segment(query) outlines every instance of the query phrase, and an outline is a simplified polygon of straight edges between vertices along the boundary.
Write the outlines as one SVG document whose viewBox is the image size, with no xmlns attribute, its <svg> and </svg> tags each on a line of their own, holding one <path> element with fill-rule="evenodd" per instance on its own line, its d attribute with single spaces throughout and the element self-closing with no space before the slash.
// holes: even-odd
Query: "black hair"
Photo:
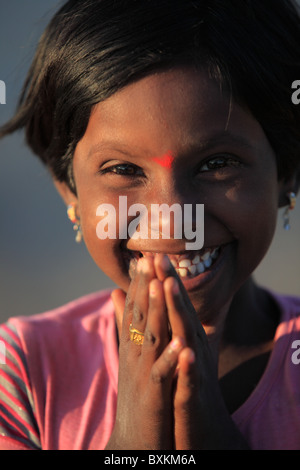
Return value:
<svg viewBox="0 0 300 470">
<path fill-rule="evenodd" d="M 293 0 L 70 0 L 64 4 L 51 21 L 40 40 L 36 54 L 27 76 L 15 116 L 0 131 L 0 137 L 25 127 L 27 143 L 48 167 L 57 180 L 67 182 L 72 190 L 76 191 L 72 175 L 72 157 L 77 144 L 84 134 L 93 106 L 107 98 L 128 84 L 152 72 L 184 64 L 204 68 L 221 85 L 231 92 L 234 99 L 246 106 L 261 125 L 276 154 L 279 178 L 288 178 L 300 165 L 300 108 L 292 103 L 292 83 L 300 77 L 300 30 L 299 17 Z"/>
</svg>

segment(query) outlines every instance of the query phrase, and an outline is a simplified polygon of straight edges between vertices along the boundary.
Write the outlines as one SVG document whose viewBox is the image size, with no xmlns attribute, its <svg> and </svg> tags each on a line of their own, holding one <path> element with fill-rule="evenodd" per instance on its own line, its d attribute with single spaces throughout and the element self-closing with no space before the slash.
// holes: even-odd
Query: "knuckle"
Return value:
<svg viewBox="0 0 300 470">
<path fill-rule="evenodd" d="M 176 410 L 183 410 L 187 409 L 187 407 L 191 406 L 191 404 L 195 402 L 193 389 L 188 387 L 183 390 L 181 390 L 181 394 L 177 395 L 174 404 Z M 195 407 L 196 407 L 196 403 L 195 403 Z"/>
<path fill-rule="evenodd" d="M 144 334 L 144 338 L 147 343 L 151 345 L 153 345 L 157 344 L 157 339 L 152 333 L 152 332 L 146 329 L 146 330 Z"/>
<path fill-rule="evenodd" d="M 125 309 L 126 311 L 130 310 L 129 311 L 133 309 L 134 305 L 134 299 L 133 299 L 129 296 L 127 296 L 125 302 Z"/>
<path fill-rule="evenodd" d="M 136 322 L 142 322 L 144 319 L 144 315 L 142 311 L 140 310 L 136 304 L 134 304 L 133 307 L 133 317 Z"/>
<path fill-rule="evenodd" d="M 157 385 L 158 385 L 162 384 L 165 380 L 165 376 L 161 374 L 160 370 L 158 369 L 157 365 L 154 365 L 151 370 L 150 378 L 152 382 L 153 383 Z"/>
<path fill-rule="evenodd" d="M 169 353 L 170 352 L 165 352 L 163 355 L 163 360 L 165 365 L 169 368 L 173 367 L 177 360 L 177 356 L 175 356 Z"/>
</svg>

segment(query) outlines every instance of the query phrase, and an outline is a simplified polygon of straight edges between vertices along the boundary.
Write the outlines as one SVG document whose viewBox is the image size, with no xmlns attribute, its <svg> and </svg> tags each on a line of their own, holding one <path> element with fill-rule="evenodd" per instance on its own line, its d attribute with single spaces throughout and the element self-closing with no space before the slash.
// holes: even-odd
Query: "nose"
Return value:
<svg viewBox="0 0 300 470">
<path fill-rule="evenodd" d="M 154 188 L 144 190 L 142 205 L 133 205 L 131 213 L 129 208 L 128 215 L 134 217 L 135 211 L 140 209 L 138 220 L 133 218 L 128 225 L 128 232 L 129 238 L 127 248 L 136 251 L 147 251 L 173 253 L 179 253 L 188 250 L 198 250 L 203 247 L 204 239 L 204 205 L 197 203 L 195 192 L 191 191 L 191 185 L 179 183 L 173 175 L 169 174 L 157 181 Z"/>
</svg>

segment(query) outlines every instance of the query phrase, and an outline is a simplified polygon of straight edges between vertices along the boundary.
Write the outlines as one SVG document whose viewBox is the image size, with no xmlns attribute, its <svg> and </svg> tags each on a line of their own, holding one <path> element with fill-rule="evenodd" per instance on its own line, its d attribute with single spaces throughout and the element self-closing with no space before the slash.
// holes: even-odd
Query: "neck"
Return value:
<svg viewBox="0 0 300 470">
<path fill-rule="evenodd" d="M 247 392 L 244 398 L 250 393 L 253 388 L 253 384 L 257 384 L 266 366 L 274 345 L 274 336 L 279 320 L 280 312 L 278 306 L 268 292 L 258 287 L 252 279 L 249 279 L 240 289 L 234 297 L 227 315 L 224 327 L 222 339 L 219 344 L 218 367 L 218 373 L 219 379 L 226 379 L 227 387 L 232 388 L 232 379 L 236 385 L 242 379 L 241 390 L 245 385 Z M 245 375 L 246 370 L 247 379 Z"/>
<path fill-rule="evenodd" d="M 233 299 L 226 318 L 222 340 L 222 345 L 232 344 L 238 347 L 241 346 L 249 347 L 267 342 L 273 339 L 278 323 L 278 308 L 267 291 L 257 286 L 253 279 L 249 278 L 236 294 Z"/>
<path fill-rule="evenodd" d="M 241 287 L 235 295 L 229 305 L 224 306 L 223 310 L 218 316 L 217 322 L 212 325 L 203 325 L 207 336 L 211 351 L 215 361 L 216 366 L 224 360 L 224 351 L 226 356 L 229 350 L 235 354 L 250 354 L 254 351 L 265 347 L 269 348 L 273 340 L 278 323 L 279 317 L 279 311 L 277 306 L 271 296 L 263 289 L 257 286 L 253 279 L 249 278 Z"/>
</svg>

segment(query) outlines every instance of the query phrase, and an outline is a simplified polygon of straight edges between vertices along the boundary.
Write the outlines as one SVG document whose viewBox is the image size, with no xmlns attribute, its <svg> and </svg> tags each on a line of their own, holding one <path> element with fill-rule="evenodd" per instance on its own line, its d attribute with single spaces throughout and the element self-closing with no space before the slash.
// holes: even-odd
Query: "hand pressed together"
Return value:
<svg viewBox="0 0 300 470">
<path fill-rule="evenodd" d="M 139 260 L 136 272 L 126 296 L 122 290 L 116 289 L 112 296 L 115 308 L 120 341 L 118 395 L 116 419 L 114 430 L 106 449 L 185 450 L 208 449 L 246 448 L 245 443 L 228 414 L 219 388 L 216 368 L 205 332 L 183 286 L 174 269 L 166 256 L 160 254 L 153 257 L 146 257 Z M 135 344 L 130 338 L 130 324 L 139 331 L 144 333 L 144 340 L 142 345 Z"/>
</svg>

